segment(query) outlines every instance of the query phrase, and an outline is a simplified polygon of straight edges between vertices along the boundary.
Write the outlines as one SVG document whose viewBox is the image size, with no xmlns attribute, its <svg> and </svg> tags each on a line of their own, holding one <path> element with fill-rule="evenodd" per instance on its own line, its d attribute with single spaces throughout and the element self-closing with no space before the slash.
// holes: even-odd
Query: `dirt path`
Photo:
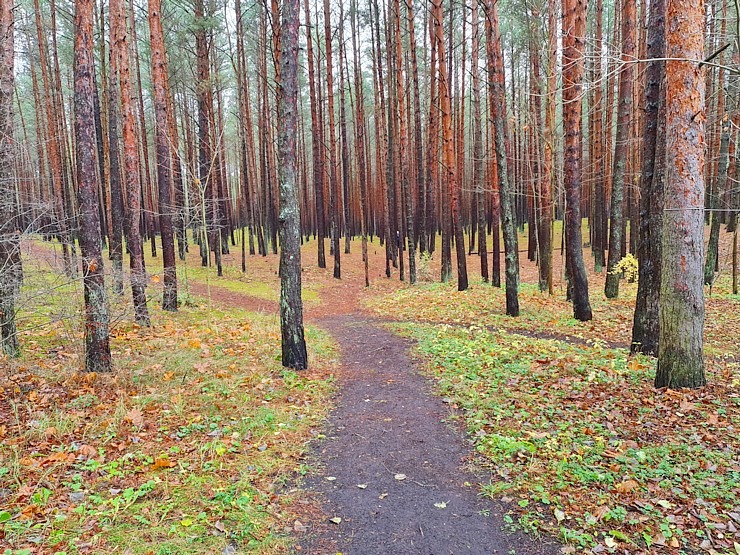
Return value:
<svg viewBox="0 0 740 555">
<path fill-rule="evenodd" d="M 488 479 L 465 470 L 471 457 L 471 446 L 461 433 L 445 422 L 450 412 L 440 399 L 432 393 L 429 381 L 419 374 L 408 354 L 411 343 L 385 330 L 381 322 L 361 313 L 357 284 L 345 280 L 321 291 L 321 304 L 306 307 L 307 320 L 327 330 L 340 345 L 341 364 L 338 370 L 339 395 L 325 431 L 326 438 L 315 445 L 311 463 L 317 470 L 303 486 L 317 495 L 321 511 L 305 514 L 300 520 L 308 529 L 297 534 L 297 553 L 315 555 L 386 555 L 509 554 L 526 555 L 558 553 L 560 547 L 534 540 L 522 534 L 511 534 L 503 531 L 505 506 L 480 497 L 478 483 Z M 211 285 L 211 297 L 214 303 L 277 314 L 277 303 L 254 298 Z M 205 295 L 205 285 L 190 282 L 192 292 Z M 342 518 L 338 525 L 329 520 L 335 517 Z"/>
<path fill-rule="evenodd" d="M 477 484 L 480 480 L 463 468 L 470 455 L 470 447 L 452 427 L 442 422 L 449 413 L 440 399 L 432 395 L 427 380 L 418 374 L 407 354 L 410 343 L 373 324 L 363 316 L 355 314 L 329 317 L 318 322 L 335 337 L 342 349 L 342 368 L 339 376 L 340 392 L 326 431 L 327 439 L 318 445 L 316 455 L 323 468 L 306 483 L 309 488 L 320 493 L 326 514 L 310 524 L 312 531 L 300 541 L 300 552 L 321 555 L 340 552 L 345 555 L 416 554 L 424 555 L 509 553 L 534 554 L 558 553 L 557 547 L 502 532 L 502 506 L 479 497 Z M 343 520 L 338 525 L 328 521 L 337 516 Z"/>
<path fill-rule="evenodd" d="M 338 282 L 336 288 L 322 289 L 321 304 L 307 308 L 307 319 L 328 331 L 341 347 L 341 362 L 338 372 L 339 394 L 325 431 L 326 438 L 315 445 L 311 463 L 317 470 L 303 486 L 317 495 L 321 511 L 307 512 L 300 520 L 308 529 L 297 534 L 297 553 L 315 555 L 386 555 L 509 554 L 526 555 L 559 553 L 559 547 L 534 540 L 522 534 L 511 534 L 503 531 L 505 506 L 480 497 L 478 484 L 488 478 L 470 473 L 471 446 L 461 433 L 445 422 L 450 410 L 432 392 L 428 380 L 419 374 L 408 354 L 411 343 L 383 329 L 382 322 L 360 313 L 355 284 Z M 214 303 L 277 314 L 277 304 L 211 286 L 211 297 Z M 200 295 L 204 286 L 190 282 L 193 292 Z M 342 518 L 337 525 L 329 520 L 335 517 Z"/>
</svg>

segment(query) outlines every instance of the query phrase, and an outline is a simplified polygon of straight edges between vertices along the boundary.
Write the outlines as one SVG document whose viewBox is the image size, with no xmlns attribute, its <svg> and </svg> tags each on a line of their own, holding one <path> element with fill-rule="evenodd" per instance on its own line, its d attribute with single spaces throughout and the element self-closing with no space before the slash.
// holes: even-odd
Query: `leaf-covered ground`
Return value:
<svg viewBox="0 0 740 555">
<path fill-rule="evenodd" d="M 276 554 L 290 550 L 286 529 L 304 529 L 295 522 L 296 495 L 291 480 L 305 470 L 300 457 L 328 412 L 334 350 L 327 336 L 309 327 L 313 371 L 299 375 L 280 369 L 277 317 L 217 308 L 236 295 L 242 306 L 274 307 L 279 284 L 277 256 L 247 258 L 247 273 L 241 273 L 239 251 L 225 257 L 224 278 L 200 266 L 195 248 L 178 268 L 183 309 L 175 316 L 156 310 L 161 258 L 148 258 L 154 327 L 143 331 L 128 323 L 133 315 L 127 298 L 113 303 L 115 375 L 81 375 L 80 282 L 67 283 L 47 256 L 30 265 L 19 318 L 26 350 L 19 362 L 0 361 L 0 414 L 12 415 L 0 423 L 0 545 L 10 555 L 37 553 L 190 553 L 246 551 Z M 384 247 L 370 243 L 370 288 L 364 291 L 358 241 L 343 259 L 341 283 L 315 265 L 316 243 L 310 242 L 302 249 L 308 318 L 356 311 L 361 303 L 375 315 L 393 321 L 396 332 L 414 338 L 439 392 L 475 443 L 479 461 L 493 476 L 481 493 L 510 502 L 509 524 L 539 533 L 551 533 L 564 542 L 565 553 L 740 553 L 740 346 L 740 298 L 730 295 L 726 244 L 720 254 L 723 272 L 707 299 L 706 351 L 709 386 L 699 391 L 656 391 L 652 386 L 654 360 L 627 356 L 636 286 L 623 282 L 620 299 L 606 301 L 601 293 L 604 275 L 589 271 L 594 320 L 583 324 L 572 319 L 562 280 L 562 262 L 556 252 L 555 296 L 542 295 L 536 288 L 536 266 L 522 258 L 521 318 L 504 316 L 504 291 L 479 282 L 476 255 L 467 257 L 472 287 L 460 294 L 453 284 L 433 284 L 439 273 L 438 255 L 419 263 L 421 283 L 413 287 L 384 278 Z"/>
<path fill-rule="evenodd" d="M 625 350 L 540 339 L 477 327 L 415 325 L 403 324 L 394 328 L 415 339 L 441 394 L 448 401 L 474 441 L 484 465 L 492 471 L 493 480 L 482 489 L 486 495 L 508 497 L 516 502 L 516 514 L 510 517 L 526 528 L 556 532 L 567 544 L 566 552 L 589 548 L 594 552 L 604 551 L 650 553 L 662 548 L 705 548 L 727 553 L 733 550 L 740 524 L 740 375 L 739 370 L 710 365 L 709 386 L 701 391 L 656 391 L 652 386 L 653 362 L 643 357 L 629 359 Z"/>
<path fill-rule="evenodd" d="M 466 325 L 473 324 L 552 337 L 565 337 L 583 341 L 602 341 L 614 346 L 629 346 L 631 334 L 636 284 L 621 283 L 622 295 L 617 299 L 606 299 L 597 288 L 599 283 L 592 284 L 591 301 L 594 317 L 590 322 L 579 322 L 573 318 L 571 304 L 566 301 L 564 293 L 559 291 L 552 297 L 541 293 L 535 285 L 523 283 L 519 290 L 521 312 L 519 318 L 511 318 L 505 315 L 505 290 L 482 283 L 475 283 L 466 291 L 458 293 L 455 282 L 446 284 L 434 283 L 411 288 L 398 289 L 382 297 L 373 297 L 367 301 L 368 306 L 380 316 L 428 322 Z M 740 310 L 740 297 L 729 295 L 729 277 L 721 279 L 712 295 L 706 298 L 705 346 L 707 355 L 720 357 L 739 356 L 737 323 Z"/>
<path fill-rule="evenodd" d="M 280 336 L 277 318 L 237 310 L 207 310 L 205 301 L 196 299 L 176 314 L 162 313 L 152 301 L 153 328 L 139 329 L 124 318 L 127 303 L 114 303 L 113 352 L 117 370 L 110 375 L 80 373 L 82 344 L 77 304 L 81 303 L 79 282 L 68 283 L 53 271 L 27 264 L 27 287 L 21 319 L 24 349 L 21 360 L 0 362 L 0 414 L 9 415 L 0 424 L 0 545 L 6 554 L 67 553 L 221 553 L 225 548 L 258 553 L 284 553 L 291 543 L 285 527 L 294 527 L 297 495 L 292 482 L 303 470 L 301 458 L 327 413 L 332 386 L 333 344 L 326 334 L 309 327 L 312 371 L 300 374 L 284 370 L 279 363 Z M 34 289 L 48 292 L 44 302 L 33 302 Z"/>
</svg>

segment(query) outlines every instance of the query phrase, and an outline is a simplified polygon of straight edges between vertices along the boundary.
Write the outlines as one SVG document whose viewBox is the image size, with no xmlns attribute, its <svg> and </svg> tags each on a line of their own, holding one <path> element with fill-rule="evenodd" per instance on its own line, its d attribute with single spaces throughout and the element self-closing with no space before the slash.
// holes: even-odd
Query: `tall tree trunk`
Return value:
<svg viewBox="0 0 740 555">
<path fill-rule="evenodd" d="M 3 1 L 0 5 L 0 341 L 3 353 L 12 357 L 19 356 L 19 345 L 15 317 L 17 297 L 19 293 L 23 278 L 19 235 L 17 233 L 17 208 L 13 165 L 15 153 L 13 136 L 14 132 L 13 120 L 14 66 L 14 16 L 12 3 Z"/>
<path fill-rule="evenodd" d="M 315 79 L 314 59 L 311 21 L 308 0 L 304 0 L 304 5 L 306 20 L 306 31 L 307 51 L 308 73 L 310 100 L 312 140 L 312 151 L 313 173 L 316 219 L 316 224 L 318 251 L 317 255 L 319 268 L 326 268 L 325 250 L 324 239 L 326 235 L 324 191 L 323 133 L 318 115 L 317 97 Z"/>
<path fill-rule="evenodd" d="M 89 372 L 106 372 L 111 370 L 111 355 L 109 341 L 109 319 L 104 277 L 99 214 L 100 207 L 98 194 L 99 184 L 96 155 L 97 142 L 94 112 L 94 99 L 97 93 L 94 84 L 93 17 L 94 0 L 75 0 L 74 80 L 74 100 L 75 134 L 77 150 L 77 166 L 80 234 L 85 306 L 85 370 Z"/>
<path fill-rule="evenodd" d="M 118 63 L 123 121 L 124 164 L 126 180 L 126 191 L 128 199 L 128 209 L 126 214 L 128 235 L 127 244 L 130 256 L 130 262 L 132 293 L 136 322 L 140 325 L 149 327 L 150 323 L 146 295 L 146 277 L 140 228 L 141 212 L 140 204 L 141 194 L 141 186 L 139 170 L 139 153 L 135 128 L 136 124 L 132 99 L 132 90 L 129 66 L 129 52 L 124 9 L 121 0 L 110 0 L 111 24 L 116 31 L 114 47 L 118 57 Z"/>
<path fill-rule="evenodd" d="M 540 265 L 540 289 L 544 290 L 545 283 L 549 294 L 553 295 L 553 242 L 552 238 L 553 220 L 553 194 L 556 177 L 556 164 L 555 145 L 556 139 L 555 124 L 557 93 L 557 69 L 558 55 L 557 24 L 560 5 L 554 1 L 549 4 L 548 14 L 547 67 L 545 118 L 543 132 L 545 141 L 544 148 L 542 185 L 541 194 L 541 217 L 538 230 L 541 256 Z"/>
<path fill-rule="evenodd" d="M 280 59 L 281 68 L 278 89 L 279 195 L 280 213 L 279 221 L 280 233 L 280 270 L 281 282 L 280 309 L 282 344 L 282 366 L 300 370 L 308 368 L 308 360 L 304 335 L 301 288 L 300 216 L 296 162 L 297 153 L 296 140 L 298 133 L 298 78 L 299 20 L 300 0 L 284 0 L 282 12 L 281 54 Z"/>
<path fill-rule="evenodd" d="M 509 176 L 509 158 L 507 154 L 507 143 L 505 110 L 506 102 L 504 86 L 503 62 L 498 25 L 497 4 L 492 0 L 486 0 L 486 18 L 489 62 L 489 94 L 493 97 L 492 108 L 493 139 L 496 159 L 496 168 L 498 179 L 498 188 L 505 257 L 506 313 L 510 316 L 519 316 L 518 290 L 519 274 L 518 245 L 517 233 L 514 218 L 514 205 Z"/>
<path fill-rule="evenodd" d="M 451 222 L 452 216 L 450 212 L 452 201 L 452 192 L 456 186 L 456 172 L 451 118 L 450 85 L 448 78 L 448 71 L 444 41 L 444 21 L 442 7 L 442 0 L 432 0 L 432 13 L 438 60 L 438 69 L 439 107 L 441 115 L 442 147 L 442 164 L 445 174 L 443 181 L 443 188 L 446 193 L 446 197 L 443 202 L 443 209 L 442 266 L 442 281 L 447 282 L 451 276 Z"/>
<path fill-rule="evenodd" d="M 350 184 L 350 160 L 347 129 L 346 112 L 346 102 L 345 93 L 346 87 L 345 72 L 346 64 L 344 30 L 344 16 L 342 4 L 340 4 L 339 48 L 340 90 L 339 122 L 340 132 L 342 176 L 342 187 L 343 229 L 345 240 L 345 254 L 350 254 L 351 248 L 350 241 L 353 231 L 351 223 L 349 190 Z"/>
<path fill-rule="evenodd" d="M 200 240 L 201 263 L 204 268 L 210 266 L 210 250 L 217 254 L 217 265 L 219 260 L 220 244 L 216 222 L 216 212 L 214 190 L 214 156 L 211 131 L 212 85 L 210 74 L 210 60 L 203 0 L 194 0 L 194 13 L 196 24 L 195 34 L 198 120 L 198 186 L 200 190 L 201 231 Z"/>
<path fill-rule="evenodd" d="M 663 218 L 660 331 L 660 341 L 655 386 L 676 389 L 683 387 L 701 387 L 706 383 L 703 354 L 703 334 L 705 311 L 703 283 L 704 236 L 704 162 L 705 130 L 704 71 L 696 60 L 704 59 L 704 40 L 702 35 L 703 1 L 668 0 L 666 22 L 666 159 L 665 210 Z"/>
<path fill-rule="evenodd" d="M 657 355 L 660 335 L 660 326 L 661 240 L 662 232 L 665 141 L 665 87 L 663 83 L 665 71 L 665 62 L 659 59 L 665 57 L 665 0 L 651 0 L 646 55 L 650 61 L 646 70 L 644 96 L 644 112 L 642 167 L 640 179 L 640 204 L 638 258 L 638 287 L 632 334 L 631 351 Z"/>
<path fill-rule="evenodd" d="M 401 69 L 403 65 L 403 57 L 401 35 L 401 21 L 400 0 L 394 0 L 395 46 L 396 68 L 397 106 L 398 111 L 399 133 L 400 181 L 406 212 L 406 247 L 408 251 L 409 268 L 409 283 L 416 284 L 416 270 L 413 209 L 411 196 L 410 175 L 411 164 L 409 163 L 408 128 L 407 107 L 405 99 L 405 84 L 404 75 Z M 399 257 L 403 254 L 401 250 Z"/>
<path fill-rule="evenodd" d="M 52 80 L 49 74 L 49 69 L 46 40 L 41 20 L 41 11 L 38 0 L 34 0 L 35 21 L 40 55 L 39 65 L 41 69 L 43 87 L 45 100 L 46 122 L 47 126 L 46 137 L 48 141 L 47 150 L 47 155 L 51 169 L 52 187 L 54 194 L 54 214 L 58 237 L 62 247 L 65 271 L 68 276 L 72 275 L 74 271 L 69 249 L 70 245 L 69 223 L 64 201 L 64 188 L 59 127 L 57 121 L 55 97 Z"/>
<path fill-rule="evenodd" d="M 602 46 L 603 36 L 603 0 L 597 0 L 596 4 L 594 48 L 596 53 L 593 76 L 594 89 L 591 108 L 592 134 L 590 140 L 592 157 L 590 163 L 593 170 L 594 188 L 594 196 L 592 230 L 592 250 L 594 257 L 594 268 L 597 273 L 601 272 L 605 263 L 604 253 L 606 240 L 603 231 L 606 226 L 604 221 L 606 201 L 604 162 L 603 121 Z"/>
<path fill-rule="evenodd" d="M 136 76 L 136 86 L 138 125 L 138 137 L 140 148 L 140 156 L 143 163 L 143 174 L 140 173 L 141 181 L 142 198 L 144 205 L 143 224 L 150 243 L 152 257 L 156 257 L 157 253 L 155 235 L 153 190 L 152 185 L 144 107 L 140 63 L 140 57 L 137 50 L 138 46 L 135 11 L 133 0 L 129 0 L 130 29 L 131 45 Z"/>
<path fill-rule="evenodd" d="M 435 249 L 437 232 L 434 202 L 434 191 L 438 190 L 439 160 L 439 83 L 437 73 L 437 43 L 433 21 L 429 26 L 430 52 L 430 65 L 429 69 L 430 77 L 429 100 L 429 122 L 427 132 L 427 148 L 428 152 L 426 170 L 426 195 L 424 222 L 424 226 L 427 234 L 428 252 L 431 256 Z M 446 261 L 443 256 L 442 263 Z"/>
<path fill-rule="evenodd" d="M 114 47 L 117 31 L 113 24 L 117 16 L 113 12 L 117 5 L 114 1 L 109 7 L 109 19 L 110 23 L 109 36 L 111 46 L 109 50 L 110 62 L 108 105 L 108 136 L 109 150 L 111 202 L 111 226 L 110 249 L 109 257 L 112 262 L 113 270 L 113 291 L 120 296 L 124 293 L 123 258 L 123 238 L 126 218 L 123 197 L 122 171 L 120 157 L 119 132 L 120 89 L 119 82 L 119 56 Z"/>
<path fill-rule="evenodd" d="M 473 182 L 476 202 L 475 224 L 471 223 L 471 227 L 476 225 L 478 233 L 478 251 L 481 268 L 481 276 L 484 282 L 488 282 L 489 278 L 486 227 L 485 211 L 484 162 L 480 83 L 479 70 L 480 27 L 478 13 L 478 0 L 471 0 L 472 41 L 471 48 L 471 65 L 473 93 Z"/>
<path fill-rule="evenodd" d="M 720 209 L 720 200 L 727 184 L 729 160 L 729 148 L 731 129 L 731 123 L 728 114 L 721 114 L 721 135 L 719 153 L 719 166 L 714 189 L 710 198 L 711 220 L 710 235 L 708 243 L 704 268 L 704 284 L 712 285 L 716 277 L 715 271 L 718 265 L 720 225 L 722 216 Z"/>
<path fill-rule="evenodd" d="M 622 67 L 620 71 L 616 131 L 612 178 L 612 190 L 610 207 L 610 227 L 607 272 L 605 284 L 605 294 L 607 298 L 617 298 L 619 291 L 619 282 L 622 274 L 614 269 L 621 258 L 624 241 L 623 231 L 624 221 L 624 195 L 628 180 L 627 163 L 629 155 L 629 129 L 631 124 L 633 91 L 632 92 L 635 45 L 636 0 L 622 0 L 621 12 L 622 16 Z"/>
<path fill-rule="evenodd" d="M 453 155 L 457 156 L 456 166 L 457 174 L 455 182 L 455 188 L 451 190 L 452 210 L 452 220 L 458 272 L 458 290 L 466 290 L 468 286 L 467 264 L 463 223 L 464 212 L 460 209 L 463 205 L 463 187 L 465 183 L 465 143 L 464 136 L 465 120 L 466 64 L 467 30 L 465 6 L 463 1 L 460 6 L 462 19 L 461 52 L 456 60 L 454 54 L 453 30 L 455 29 L 453 4 L 450 2 L 450 27 L 449 31 L 450 41 L 449 52 L 450 64 L 460 75 L 460 82 L 459 95 L 454 96 L 452 90 L 457 86 L 458 81 L 454 72 L 450 70 L 450 97 L 454 97 L 453 108 Z M 459 60 L 460 69 L 456 68 L 455 61 Z"/>
<path fill-rule="evenodd" d="M 173 142 L 170 133 L 170 121 L 168 95 L 169 86 L 163 28 L 162 28 L 160 0 L 149 0 L 148 5 L 149 17 L 153 91 L 155 116 L 157 173 L 159 200 L 159 219 L 164 269 L 162 309 L 169 311 L 177 311 L 177 281 L 174 238 L 172 219 L 174 208 L 171 201 L 172 175 L 171 167 L 173 162 L 172 147 Z"/>
<path fill-rule="evenodd" d="M 331 13 L 329 0 L 324 0 L 324 16 L 326 51 L 326 64 L 327 68 L 326 81 L 329 134 L 329 179 L 331 191 L 331 199 L 330 206 L 332 244 L 334 259 L 334 267 L 333 276 L 337 279 L 341 279 L 341 256 L 339 246 L 340 229 L 341 189 L 337 174 L 335 117 L 332 48 Z"/>
<path fill-rule="evenodd" d="M 410 58 L 411 58 L 411 80 L 413 87 L 414 139 L 413 143 L 415 160 L 413 176 L 416 180 L 417 198 L 416 210 L 414 217 L 414 228 L 416 235 L 415 242 L 418 238 L 419 252 L 423 253 L 428 251 L 426 229 L 424 224 L 426 199 L 424 170 L 420 91 L 415 32 L 415 17 L 413 5 L 413 0 L 406 0 Z"/>
<path fill-rule="evenodd" d="M 582 145 L 581 122 L 582 84 L 584 73 L 585 33 L 585 0 L 563 0 L 562 6 L 563 14 L 563 120 L 565 140 L 564 183 L 566 195 L 566 216 L 564 222 L 567 248 L 566 261 L 571 284 L 575 319 L 586 321 L 593 319 L 588 293 L 588 281 L 583 257 L 581 223 Z"/>
</svg>

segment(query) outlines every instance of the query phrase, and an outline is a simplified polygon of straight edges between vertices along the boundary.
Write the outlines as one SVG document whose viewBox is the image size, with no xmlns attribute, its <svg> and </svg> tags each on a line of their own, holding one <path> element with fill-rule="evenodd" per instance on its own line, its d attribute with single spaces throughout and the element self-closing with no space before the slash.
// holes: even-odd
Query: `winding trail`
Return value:
<svg viewBox="0 0 740 555">
<path fill-rule="evenodd" d="M 362 290 L 362 276 L 348 271 L 344 279 L 321 289 L 321 302 L 305 306 L 306 319 L 330 333 L 341 347 L 341 362 L 337 370 L 339 390 L 335 407 L 325 427 L 325 440 L 315 443 L 311 461 L 317 470 L 302 486 L 317 496 L 322 509 L 303 516 L 304 530 L 296 531 L 296 553 L 316 555 L 488 555 L 492 554 L 547 555 L 559 553 L 559 546 L 551 541 L 538 541 L 523 534 L 504 531 L 506 505 L 479 496 L 479 484 L 489 478 L 472 472 L 472 445 L 460 431 L 448 423 L 450 409 L 432 392 L 429 380 L 422 376 L 408 354 L 411 342 L 394 335 L 381 325 L 385 322 L 362 313 L 358 292 Z M 190 280 L 190 291 L 199 297 L 208 295 L 215 304 L 277 315 L 279 303 Z M 50 260 L 50 252 L 33 247 Z M 332 523 L 331 518 L 340 518 L 342 522 Z"/>
<path fill-rule="evenodd" d="M 321 290 L 321 304 L 307 306 L 307 320 L 329 332 L 340 346 L 341 360 L 337 373 L 339 389 L 335 409 L 325 427 L 325 439 L 316 443 L 310 461 L 317 470 L 302 486 L 316 496 L 322 512 L 307 514 L 300 519 L 307 529 L 296 533 L 297 553 L 316 555 L 422 555 L 557 554 L 560 546 L 504 531 L 505 505 L 480 497 L 478 484 L 488 481 L 488 477 L 471 472 L 472 446 L 456 428 L 446 422 L 451 413 L 441 399 L 433 394 L 429 381 L 421 375 L 408 353 L 412 343 L 391 333 L 382 326 L 383 321 L 362 314 L 354 280 L 343 280 Z M 277 314 L 277 303 L 243 295 L 212 285 L 211 298 L 215 303 Z M 190 282 L 194 294 L 205 294 L 205 285 Z M 340 523 L 330 521 L 338 516 Z"/>
<path fill-rule="evenodd" d="M 317 446 L 315 457 L 321 461 L 322 471 L 308 480 L 306 486 L 320 494 L 325 512 L 324 522 L 312 523 L 313 530 L 306 538 L 299 538 L 300 552 L 321 555 L 339 552 L 354 555 L 421 554 L 428 555 L 465 554 L 486 555 L 496 553 L 538 554 L 557 553 L 559 547 L 502 531 L 504 506 L 479 497 L 477 485 L 482 479 L 465 469 L 471 454 L 471 447 L 456 430 L 444 422 L 450 413 L 441 400 L 432 394 L 428 381 L 418 373 L 407 353 L 410 343 L 377 326 L 360 313 L 323 318 L 318 323 L 338 340 L 342 353 L 337 406 L 327 425 L 326 440 Z M 342 518 L 339 524 L 326 524 L 332 516 Z"/>
</svg>

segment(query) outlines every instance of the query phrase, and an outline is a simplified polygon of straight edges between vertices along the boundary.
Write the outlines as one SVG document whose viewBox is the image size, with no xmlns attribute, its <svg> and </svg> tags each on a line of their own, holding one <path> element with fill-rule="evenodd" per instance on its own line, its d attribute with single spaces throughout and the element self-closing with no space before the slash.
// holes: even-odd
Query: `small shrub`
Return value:
<svg viewBox="0 0 740 555">
<path fill-rule="evenodd" d="M 612 273 L 617 274 L 623 274 L 629 283 L 636 283 L 638 276 L 638 261 L 630 252 L 614 266 Z"/>
<path fill-rule="evenodd" d="M 426 282 L 433 282 L 434 280 L 432 275 L 431 268 L 432 254 L 428 252 L 423 252 L 420 256 L 417 271 L 419 281 Z"/>
</svg>

